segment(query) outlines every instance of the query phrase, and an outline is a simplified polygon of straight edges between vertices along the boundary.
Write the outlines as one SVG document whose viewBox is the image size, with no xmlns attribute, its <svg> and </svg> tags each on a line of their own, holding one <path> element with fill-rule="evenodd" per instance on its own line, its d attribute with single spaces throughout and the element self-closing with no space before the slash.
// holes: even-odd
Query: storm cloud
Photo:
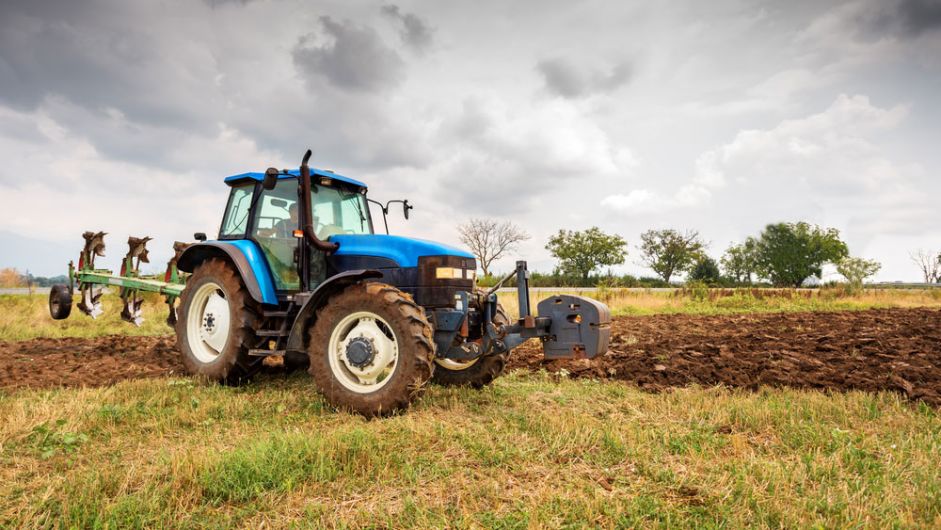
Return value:
<svg viewBox="0 0 941 530">
<path fill-rule="evenodd" d="M 605 70 L 599 70 L 589 69 L 579 65 L 574 62 L 559 58 L 541 60 L 536 67 L 543 78 L 546 88 L 549 92 L 565 98 L 578 98 L 598 93 L 610 92 L 626 84 L 630 80 L 632 73 L 632 66 L 628 61 L 622 61 L 617 63 Z"/>
<path fill-rule="evenodd" d="M 405 65 L 395 50 L 385 44 L 375 30 L 346 21 L 338 22 L 325 15 L 319 19 L 323 29 L 322 33 L 312 33 L 302 36 L 292 52 L 294 63 L 302 74 L 309 79 L 323 78 L 339 88 L 371 92 L 386 90 L 399 84 L 405 76 Z"/>
<path fill-rule="evenodd" d="M 396 22 L 399 27 L 399 34 L 402 42 L 412 49 L 419 52 L 424 52 L 431 46 L 433 38 L 433 30 L 423 19 L 412 13 L 405 13 L 398 6 L 393 4 L 389 4 L 381 8 L 382 13 Z"/>
</svg>

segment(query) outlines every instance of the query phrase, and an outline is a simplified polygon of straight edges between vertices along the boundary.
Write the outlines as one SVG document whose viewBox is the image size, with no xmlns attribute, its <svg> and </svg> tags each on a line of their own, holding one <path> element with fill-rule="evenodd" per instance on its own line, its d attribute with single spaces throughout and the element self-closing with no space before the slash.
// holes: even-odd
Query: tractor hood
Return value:
<svg viewBox="0 0 941 530">
<path fill-rule="evenodd" d="M 454 256 L 474 259 L 473 255 L 458 248 L 430 241 L 390 235 L 368 234 L 370 235 L 335 235 L 328 238 L 329 241 L 339 243 L 339 248 L 333 255 L 340 256 L 367 256 L 387 258 L 393 260 L 401 267 L 417 267 L 419 257 L 426 256 Z"/>
</svg>

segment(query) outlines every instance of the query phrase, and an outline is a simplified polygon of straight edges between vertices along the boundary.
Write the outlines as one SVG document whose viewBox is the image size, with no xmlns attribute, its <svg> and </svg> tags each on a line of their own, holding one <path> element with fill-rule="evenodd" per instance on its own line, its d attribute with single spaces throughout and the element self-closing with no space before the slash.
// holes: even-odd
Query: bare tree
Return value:
<svg viewBox="0 0 941 530">
<path fill-rule="evenodd" d="M 927 251 L 923 249 L 919 249 L 910 253 L 910 258 L 919 268 L 923 275 L 924 283 L 934 283 L 941 282 L 941 255 L 933 251 Z"/>
<path fill-rule="evenodd" d="M 527 233 L 509 221 L 501 223 L 492 219 L 472 218 L 465 223 L 458 226 L 461 241 L 470 248 L 471 252 L 477 257 L 478 263 L 485 275 L 490 275 L 490 264 L 517 246 L 521 242 L 531 238 Z"/>
</svg>

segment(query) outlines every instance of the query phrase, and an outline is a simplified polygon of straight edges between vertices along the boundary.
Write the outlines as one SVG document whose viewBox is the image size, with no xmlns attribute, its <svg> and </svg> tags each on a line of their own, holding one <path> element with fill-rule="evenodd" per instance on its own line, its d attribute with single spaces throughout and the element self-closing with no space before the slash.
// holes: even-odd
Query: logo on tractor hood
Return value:
<svg viewBox="0 0 941 530">
<path fill-rule="evenodd" d="M 340 247 L 334 254 L 338 256 L 370 256 L 387 258 L 393 260 L 401 267 L 417 267 L 419 257 L 426 256 L 440 256 L 445 255 L 469 258 L 475 258 L 472 254 L 458 248 L 435 242 L 392 235 L 368 234 L 366 235 L 335 235 L 328 238 L 329 241 L 339 243 Z"/>
</svg>

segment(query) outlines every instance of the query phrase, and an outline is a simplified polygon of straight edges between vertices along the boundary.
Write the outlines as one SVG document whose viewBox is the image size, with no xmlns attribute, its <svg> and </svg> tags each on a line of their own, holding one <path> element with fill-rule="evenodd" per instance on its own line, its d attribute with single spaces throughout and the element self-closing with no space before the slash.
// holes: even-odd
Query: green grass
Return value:
<svg viewBox="0 0 941 530">
<path fill-rule="evenodd" d="M 25 340 L 39 337 L 54 338 L 74 337 L 87 338 L 109 335 L 149 336 L 173 334 L 173 330 L 165 323 L 168 309 L 162 298 L 154 295 L 144 295 L 145 302 L 142 308 L 145 321 L 140 328 L 121 320 L 122 301 L 118 295 L 107 294 L 102 297 L 104 313 L 95 320 L 81 313 L 77 307 L 78 299 L 76 295 L 71 315 L 67 320 L 55 321 L 50 317 L 48 307 L 48 295 L 36 295 L 0 295 L 0 340 L 4 341 Z"/>
<path fill-rule="evenodd" d="M 126 382 L 107 388 L 0 393 L 0 526 L 123 528 L 165 526 L 185 528 L 270 527 L 635 527 L 937 527 L 941 522 L 941 417 L 934 409 L 901 401 L 896 395 L 855 393 L 828 395 L 820 392 L 764 389 L 757 392 L 691 388 L 654 396 L 621 384 L 563 380 L 544 374 L 509 375 L 483 391 L 434 387 L 406 414 L 373 421 L 331 411 L 315 393 L 307 376 L 270 377 L 239 389 L 175 379 Z"/>
</svg>

